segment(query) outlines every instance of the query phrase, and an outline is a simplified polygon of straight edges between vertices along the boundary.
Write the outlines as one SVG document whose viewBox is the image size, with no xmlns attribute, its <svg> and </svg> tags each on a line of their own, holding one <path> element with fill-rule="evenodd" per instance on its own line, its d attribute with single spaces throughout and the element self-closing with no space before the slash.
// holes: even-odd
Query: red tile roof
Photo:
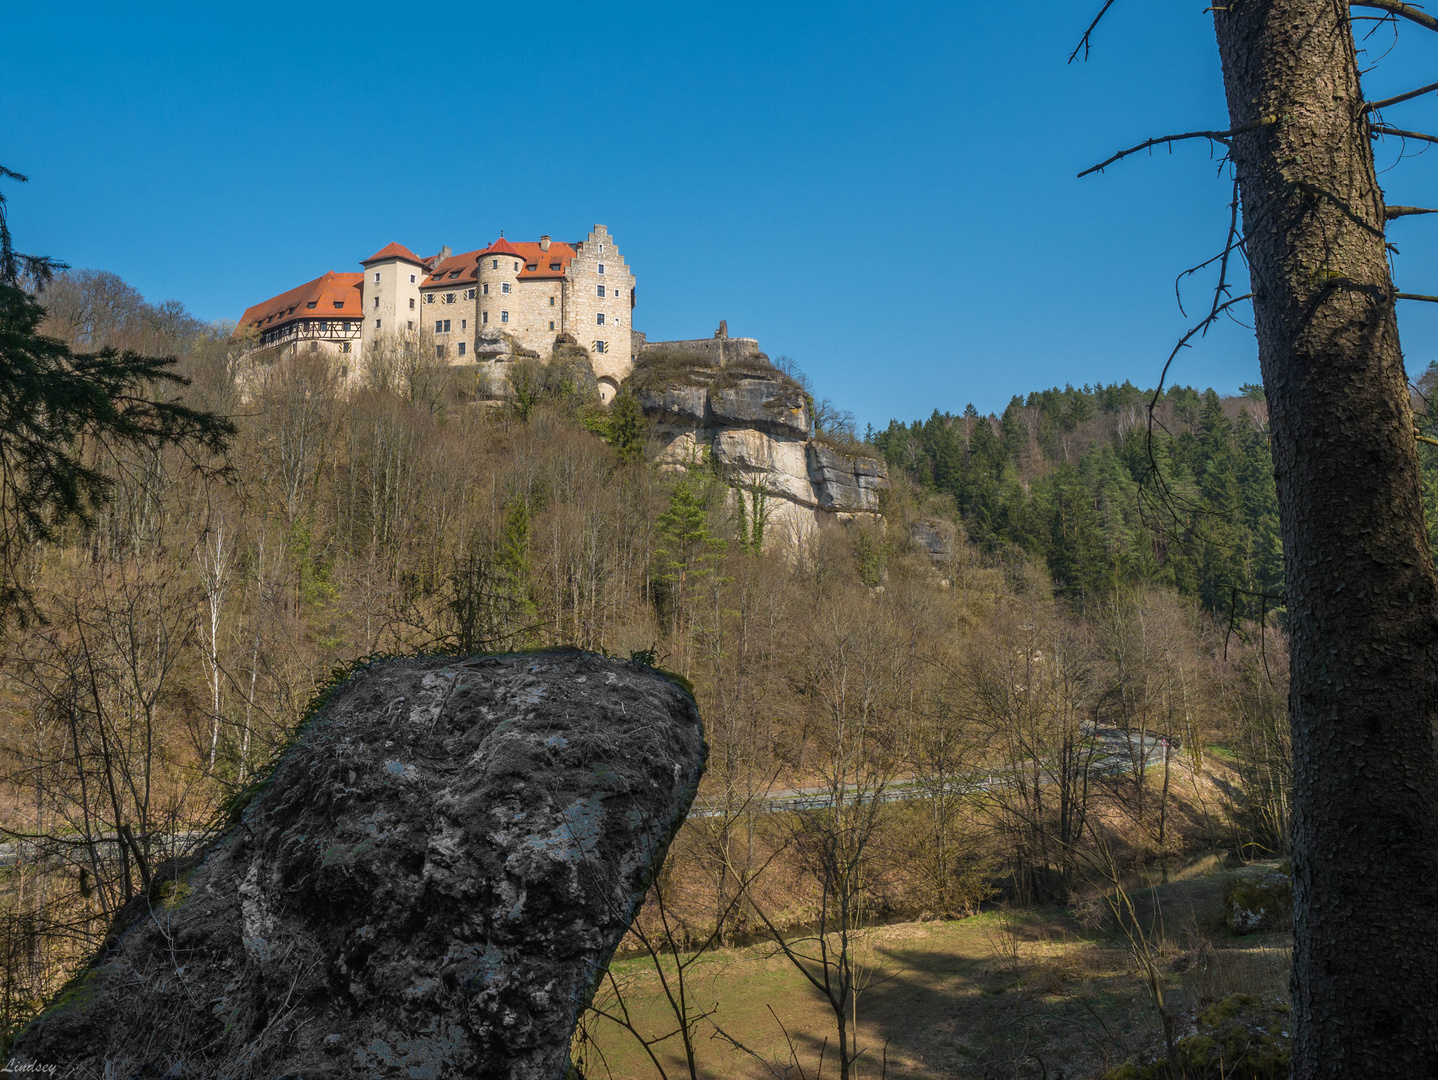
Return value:
<svg viewBox="0 0 1438 1080">
<path fill-rule="evenodd" d="M 367 266 L 373 262 L 395 259 L 402 259 L 421 266 L 427 266 L 426 261 L 416 256 L 406 247 L 396 242 L 392 242 L 367 259 L 361 261 L 361 265 Z"/>
<path fill-rule="evenodd" d="M 548 251 L 543 250 L 539 242 L 512 242 L 502 238 L 484 250 L 454 257 L 443 264 L 425 284 L 432 287 L 442 283 L 441 276 L 447 281 L 450 272 L 458 268 L 463 260 L 471 260 L 472 264 L 456 281 L 476 280 L 478 258 L 491 255 L 502 255 L 521 260 L 524 267 L 518 276 L 522 279 L 560 278 L 565 275 L 570 261 L 576 256 L 575 246 L 561 242 L 551 242 Z"/>
<path fill-rule="evenodd" d="M 521 254 L 510 242 L 502 236 L 479 254 L 482 256 L 486 255 L 499 254 L 504 255 L 517 256 Z"/>
<path fill-rule="evenodd" d="M 538 242 L 521 242 L 515 245 L 518 252 L 524 259 L 526 269 L 521 272 L 520 278 L 533 278 L 562 277 L 566 273 L 569 263 L 575 256 L 576 252 L 574 247 L 567 243 L 551 241 L 548 252 L 542 250 Z M 550 270 L 551 264 L 558 264 L 559 270 Z M 528 266 L 534 266 L 535 270 L 529 270 Z"/>
<path fill-rule="evenodd" d="M 477 280 L 478 261 L 481 251 L 473 251 L 451 256 L 434 267 L 433 273 L 426 277 L 421 284 L 425 287 L 434 287 L 447 283 L 460 284 Z M 458 272 L 458 276 L 451 278 L 451 274 Z"/>
<path fill-rule="evenodd" d="M 251 325 L 264 329 L 302 318 L 362 318 L 362 273 L 339 273 L 331 271 L 322 276 L 247 309 L 239 322 L 237 330 Z"/>
</svg>

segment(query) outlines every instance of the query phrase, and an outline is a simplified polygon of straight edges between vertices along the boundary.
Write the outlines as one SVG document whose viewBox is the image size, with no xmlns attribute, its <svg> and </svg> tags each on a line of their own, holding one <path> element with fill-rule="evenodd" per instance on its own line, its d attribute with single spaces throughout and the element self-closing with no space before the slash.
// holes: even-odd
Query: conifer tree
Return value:
<svg viewBox="0 0 1438 1080">
<path fill-rule="evenodd" d="M 708 527 L 706 498 L 699 484 L 687 470 L 675 484 L 667 511 L 659 516 L 657 524 L 662 543 L 656 550 L 660 568 L 659 578 L 667 585 L 670 611 L 676 629 L 682 629 L 686 620 L 688 596 L 695 586 L 714 573 L 714 566 L 725 542 L 713 536 Z"/>
<path fill-rule="evenodd" d="M 188 407 L 165 395 L 190 384 L 174 370 L 175 357 L 153 357 L 107 348 L 94 353 L 75 353 L 62 341 L 39 332 L 46 312 L 36 295 L 64 265 L 44 257 L 24 255 L 14 250 L 5 214 L 5 197 L 0 193 L 0 618 L 33 616 L 33 601 L 20 564 L 32 543 L 53 540 L 68 522 L 88 525 L 107 502 L 113 481 L 105 468 L 105 458 L 126 449 L 156 451 L 168 445 L 208 456 L 223 454 L 235 429 L 228 419 Z M 0 166 L 0 177 L 25 182 L 26 177 Z"/>
</svg>

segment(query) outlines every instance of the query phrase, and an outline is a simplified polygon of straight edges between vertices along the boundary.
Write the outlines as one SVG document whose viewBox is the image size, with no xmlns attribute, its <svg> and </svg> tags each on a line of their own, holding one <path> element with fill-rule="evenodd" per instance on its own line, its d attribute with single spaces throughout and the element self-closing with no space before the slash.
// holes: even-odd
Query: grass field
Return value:
<svg viewBox="0 0 1438 1080">
<path fill-rule="evenodd" d="M 1050 908 L 1024 912 L 989 912 L 963 920 L 900 924 L 869 929 L 859 950 L 870 984 L 858 997 L 860 1077 L 902 1080 L 941 1077 L 1090 1077 L 1157 1044 L 1160 1029 L 1150 996 L 1126 937 L 1114 930 L 1085 928 L 1069 910 Z M 834 1019 L 822 997 L 771 947 L 757 945 L 708 953 L 691 967 L 687 984 L 695 1011 L 714 1010 L 696 1029 L 696 1059 L 700 1077 L 815 1078 L 823 1055 L 823 1075 L 838 1076 Z M 1286 991 L 1288 946 L 1282 935 L 1228 938 L 1220 929 L 1221 874 L 1196 866 L 1192 875 L 1134 895 L 1161 963 L 1172 1007 L 1190 1015 L 1203 1004 L 1239 990 L 1272 996 Z M 577 1056 L 589 1079 L 637 1080 L 661 1075 L 632 1034 L 606 1019 L 590 1016 L 590 1042 Z M 652 1038 L 676 1026 L 649 959 L 623 959 L 612 968 L 636 1029 Z M 667 1077 L 689 1076 L 677 1035 L 653 1048 Z M 615 992 L 606 988 L 595 1004 L 615 1010 Z M 747 1053 L 716 1033 L 716 1025 Z"/>
</svg>

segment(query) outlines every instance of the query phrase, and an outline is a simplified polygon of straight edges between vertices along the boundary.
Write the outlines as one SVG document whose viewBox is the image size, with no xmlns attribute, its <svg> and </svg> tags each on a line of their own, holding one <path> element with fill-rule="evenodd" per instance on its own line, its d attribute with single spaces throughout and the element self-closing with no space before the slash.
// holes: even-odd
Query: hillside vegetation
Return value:
<svg viewBox="0 0 1438 1080">
<path fill-rule="evenodd" d="M 180 354 L 191 404 L 233 417 L 239 430 L 225 462 L 88 447 L 115 482 L 114 497 L 91 525 L 27 550 L 25 566 L 42 620 L 7 629 L 0 714 L 0 822 L 7 832 L 0 889 L 0 1023 L 12 1031 L 103 941 L 115 912 L 145 895 L 152 867 L 203 840 L 207 826 L 265 770 L 333 669 L 375 654 L 575 645 L 667 668 L 692 681 L 713 751 L 696 814 L 681 833 L 630 942 L 632 952 L 853 933 L 888 920 L 964 916 L 989 903 L 1066 902 L 1145 863 L 1208 846 L 1281 853 L 1287 836 L 1286 662 L 1278 591 L 1281 573 L 1262 402 L 1179 389 L 1163 395 L 1151 462 L 1142 394 L 1130 387 L 1039 392 L 996 417 L 942 415 L 870 436 L 892 467 L 885 525 L 821 528 L 793 546 L 760 551 L 723 481 L 705 466 L 662 473 L 643 460 L 643 423 L 629 394 L 608 415 L 571 380 L 533 371 L 513 408 L 480 408 L 471 376 L 430 367 L 368 372 L 350 393 L 324 359 L 305 356 L 256 368 L 222 327 L 202 327 L 175 305 L 151 306 L 111 274 L 76 273 L 50 287 L 51 332 L 83 350 L 115 345 Z M 821 1013 L 852 1056 L 863 1006 L 853 985 Z M 916 523 L 953 539 L 934 550 L 910 542 Z M 819 963 L 840 974 L 844 949 Z"/>
</svg>

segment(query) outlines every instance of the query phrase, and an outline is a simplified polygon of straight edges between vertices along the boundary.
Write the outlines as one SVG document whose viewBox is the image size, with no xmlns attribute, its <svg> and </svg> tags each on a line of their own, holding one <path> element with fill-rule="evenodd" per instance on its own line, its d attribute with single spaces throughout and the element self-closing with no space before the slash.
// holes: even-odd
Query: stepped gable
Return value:
<svg viewBox="0 0 1438 1080">
<path fill-rule="evenodd" d="M 299 318 L 362 318 L 362 274 L 330 272 L 247 309 L 239 321 L 239 327 L 252 326 L 265 329 Z"/>
<path fill-rule="evenodd" d="M 236 824 L 186 873 L 173 866 L 133 905 L 132 924 L 118 927 L 108 951 L 20 1036 L 8 1067 L 80 1077 L 455 1077 L 554 1080 L 566 1074 L 575 1024 L 693 799 L 707 753 L 695 703 L 673 680 L 649 668 L 572 649 L 503 656 L 438 657 L 380 662 L 346 681 L 310 721 Z"/>
</svg>

